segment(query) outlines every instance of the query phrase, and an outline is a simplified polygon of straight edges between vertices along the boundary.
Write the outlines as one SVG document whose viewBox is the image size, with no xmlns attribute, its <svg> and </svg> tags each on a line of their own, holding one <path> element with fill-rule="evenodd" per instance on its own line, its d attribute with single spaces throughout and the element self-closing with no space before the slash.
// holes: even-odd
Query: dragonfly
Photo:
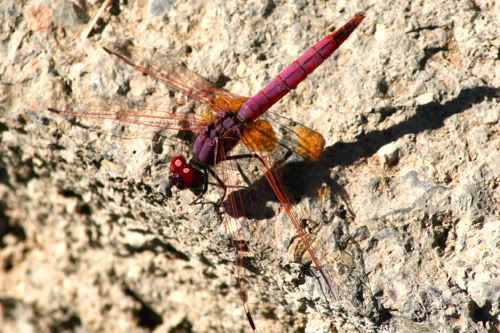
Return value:
<svg viewBox="0 0 500 333">
<path fill-rule="evenodd" d="M 192 145 L 192 156 L 189 161 L 184 155 L 174 156 L 170 163 L 169 184 L 181 190 L 190 189 L 198 195 L 195 201 L 204 196 L 211 176 L 224 191 L 216 205 L 225 203 L 227 219 L 246 218 L 242 196 L 233 192 L 227 197 L 227 182 L 236 182 L 222 165 L 244 159 L 254 161 L 264 176 L 294 228 L 303 248 L 319 273 L 324 294 L 332 299 L 337 297 L 337 287 L 317 256 L 306 232 L 303 228 L 292 197 L 286 189 L 276 167 L 284 162 L 291 153 L 305 159 L 318 160 L 323 152 L 325 141 L 321 134 L 301 124 L 284 120 L 285 118 L 268 110 L 301 82 L 335 52 L 338 48 L 353 32 L 365 17 L 364 13 L 358 13 L 345 24 L 319 41 L 301 55 L 252 97 L 239 96 L 219 87 L 175 62 L 156 62 L 151 59 L 141 59 L 104 47 L 104 51 L 134 69 L 165 84 L 168 88 L 181 93 L 197 102 L 201 106 L 190 113 L 184 112 L 180 113 L 138 105 L 130 107 L 119 104 L 113 104 L 113 100 L 106 102 L 86 102 L 73 108 L 60 109 L 48 107 L 48 111 L 67 117 L 76 117 L 115 121 L 125 125 L 143 128 L 153 131 L 174 130 L 195 132 L 196 136 Z M 247 287 L 243 272 L 245 247 L 240 229 L 228 227 L 238 262 L 236 266 L 240 293 L 245 314 L 252 331 L 257 331 L 248 299 Z M 277 151 L 286 151 L 281 156 Z"/>
</svg>

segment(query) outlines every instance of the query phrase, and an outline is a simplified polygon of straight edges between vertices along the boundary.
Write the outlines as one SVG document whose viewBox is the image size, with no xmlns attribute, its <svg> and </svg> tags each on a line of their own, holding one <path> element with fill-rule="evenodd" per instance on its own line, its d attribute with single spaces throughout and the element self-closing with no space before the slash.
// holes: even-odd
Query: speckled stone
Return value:
<svg viewBox="0 0 500 333">
<path fill-rule="evenodd" d="M 80 38 L 103 1 L 6 1 L 0 1 L 0 324 L 2 332 L 251 332 L 240 299 L 234 252 L 227 230 L 239 233 L 246 239 L 244 275 L 258 332 L 493 332 L 498 331 L 500 259 L 500 140 L 498 122 L 500 106 L 499 1 L 458 1 L 392 2 L 264 0 L 236 1 L 112 1 L 86 39 Z M 110 57 L 101 47 L 140 51 L 139 56 L 151 55 L 163 69 L 174 60 L 236 94 L 250 96 L 316 41 L 360 11 L 367 11 L 366 19 L 340 49 L 272 110 L 318 131 L 326 138 L 325 151 L 318 162 L 305 162 L 295 157 L 279 168 L 285 185 L 294 195 L 299 221 L 336 286 L 338 299 L 323 296 L 321 286 L 325 283 L 311 264 L 287 216 L 270 191 L 256 161 L 239 161 L 248 180 L 237 178 L 248 218 L 235 220 L 209 204 L 191 205 L 195 194 L 166 187 L 169 160 L 176 154 L 189 155 L 192 137 L 173 131 L 159 132 L 106 120 L 63 118 L 45 110 L 49 107 L 130 108 L 146 103 L 159 111 L 193 112 L 201 107 Z M 215 202 L 223 191 L 211 185 L 204 199 Z"/>
</svg>

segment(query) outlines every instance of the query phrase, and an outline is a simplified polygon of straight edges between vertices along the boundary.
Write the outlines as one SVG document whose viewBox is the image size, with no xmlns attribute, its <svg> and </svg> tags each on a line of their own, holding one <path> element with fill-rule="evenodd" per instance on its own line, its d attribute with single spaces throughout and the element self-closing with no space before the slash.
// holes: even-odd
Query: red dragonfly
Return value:
<svg viewBox="0 0 500 333">
<path fill-rule="evenodd" d="M 363 13 L 359 13 L 339 29 L 323 38 L 279 74 L 259 92 L 250 98 L 239 96 L 219 88 L 186 68 L 173 63 L 159 65 L 148 59 L 140 61 L 107 48 L 103 50 L 137 70 L 166 84 L 169 88 L 181 92 L 208 108 L 201 108 L 195 113 L 178 113 L 142 106 L 128 107 L 111 103 L 93 102 L 80 104 L 73 109 L 62 111 L 52 108 L 48 110 L 69 117 L 81 117 L 112 120 L 132 126 L 137 126 L 155 131 L 169 129 L 195 131 L 197 135 L 192 146 L 192 157 L 189 163 L 183 155 L 175 156 L 170 163 L 170 184 L 180 189 L 190 189 L 199 194 L 198 199 L 206 192 L 210 174 L 223 189 L 224 193 L 218 202 L 219 206 L 226 196 L 226 182 L 235 182 L 225 168 L 219 167 L 219 163 L 253 158 L 263 173 L 273 191 L 292 223 L 307 253 L 319 273 L 325 295 L 336 299 L 336 286 L 318 259 L 299 220 L 293 201 L 285 189 L 275 167 L 285 159 L 276 160 L 276 151 L 285 149 L 287 153 L 292 152 L 305 159 L 318 160 L 322 153 L 325 142 L 321 134 L 296 123 L 285 127 L 283 118 L 266 111 L 293 89 L 329 57 L 349 36 L 365 17 Z M 239 261 L 237 267 L 240 292 L 246 316 L 253 331 L 257 331 L 247 298 L 246 283 L 243 277 L 244 257 L 243 259 L 244 245 L 240 230 L 230 230 L 234 247 Z M 232 192 L 226 202 L 226 210 L 231 212 L 233 218 L 245 217 L 244 206 L 241 195 Z M 246 153 L 230 154 L 237 150 L 237 146 L 246 148 Z"/>
</svg>

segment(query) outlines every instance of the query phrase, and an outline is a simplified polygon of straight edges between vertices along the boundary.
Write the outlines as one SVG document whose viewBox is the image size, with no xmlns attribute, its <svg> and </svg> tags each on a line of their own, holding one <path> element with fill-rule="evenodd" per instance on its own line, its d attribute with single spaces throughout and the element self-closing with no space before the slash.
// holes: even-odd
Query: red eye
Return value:
<svg viewBox="0 0 500 333">
<path fill-rule="evenodd" d="M 186 166 L 182 169 L 182 173 L 181 175 L 183 180 L 186 185 L 191 186 L 198 181 L 198 173 L 190 166 Z"/>
<path fill-rule="evenodd" d="M 170 169 L 171 173 L 176 174 L 181 173 L 182 171 L 186 166 L 186 161 L 184 157 L 180 155 L 176 156 L 175 156 L 170 163 Z"/>
<path fill-rule="evenodd" d="M 180 189 L 191 188 L 197 188 L 203 185 L 206 181 L 205 176 L 202 172 L 186 162 L 186 160 L 183 156 L 179 155 L 173 158 L 170 163 L 170 174 L 169 179 L 172 185 L 176 185 L 175 186 Z"/>
</svg>

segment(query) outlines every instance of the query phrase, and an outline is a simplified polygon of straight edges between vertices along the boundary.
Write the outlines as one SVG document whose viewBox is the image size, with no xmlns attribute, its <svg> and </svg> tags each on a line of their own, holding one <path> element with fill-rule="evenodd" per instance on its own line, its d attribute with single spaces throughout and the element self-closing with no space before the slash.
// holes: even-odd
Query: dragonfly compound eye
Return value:
<svg viewBox="0 0 500 333">
<path fill-rule="evenodd" d="M 170 170 L 172 174 L 181 174 L 183 169 L 186 167 L 186 161 L 184 157 L 180 155 L 176 156 L 175 156 L 170 163 Z"/>
<path fill-rule="evenodd" d="M 181 175 L 184 182 L 187 186 L 192 187 L 198 182 L 198 175 L 197 171 L 190 166 L 185 166 L 182 170 Z"/>
</svg>

